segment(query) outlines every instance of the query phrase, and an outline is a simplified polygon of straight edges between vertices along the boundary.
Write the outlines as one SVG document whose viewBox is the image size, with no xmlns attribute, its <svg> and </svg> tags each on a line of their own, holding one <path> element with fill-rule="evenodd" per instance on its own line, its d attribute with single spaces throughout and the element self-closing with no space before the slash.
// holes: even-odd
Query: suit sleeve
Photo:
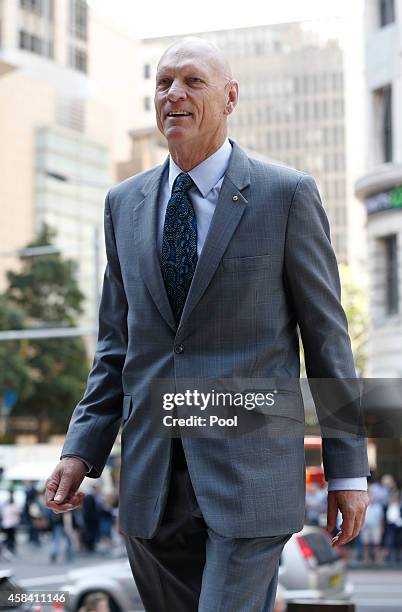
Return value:
<svg viewBox="0 0 402 612">
<path fill-rule="evenodd" d="M 127 350 L 127 315 L 128 307 L 122 279 L 115 238 L 108 194 L 105 201 L 104 224 L 107 263 L 104 275 L 102 293 L 99 312 L 99 327 L 97 343 L 92 367 L 89 373 L 86 390 L 83 397 L 74 410 L 62 451 L 61 457 L 74 455 L 79 457 L 92 466 L 87 476 L 97 478 L 102 472 L 117 435 L 121 421 L 123 396 L 122 379 L 122 372 Z"/>
<path fill-rule="evenodd" d="M 341 304 L 341 288 L 336 257 L 331 244 L 329 225 L 314 178 L 303 174 L 296 187 L 290 207 L 286 233 L 285 252 L 285 283 L 296 317 L 304 347 L 306 370 L 319 421 L 323 435 L 323 462 L 326 479 L 369 476 L 366 439 L 362 434 L 359 384 L 356 375 L 346 316 Z M 337 432 L 327 435 L 323 433 L 323 427 L 326 431 Z"/>
</svg>

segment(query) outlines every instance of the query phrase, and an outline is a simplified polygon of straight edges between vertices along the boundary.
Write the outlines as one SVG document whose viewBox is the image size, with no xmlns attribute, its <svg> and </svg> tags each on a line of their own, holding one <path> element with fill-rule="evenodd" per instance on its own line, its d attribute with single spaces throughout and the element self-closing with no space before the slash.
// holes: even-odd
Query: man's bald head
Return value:
<svg viewBox="0 0 402 612">
<path fill-rule="evenodd" d="M 158 64 L 158 69 L 169 56 L 183 57 L 189 56 L 194 57 L 198 57 L 209 64 L 214 70 L 217 77 L 221 77 L 226 80 L 232 79 L 232 73 L 230 65 L 222 50 L 214 44 L 198 37 L 186 37 L 171 44 L 165 51 L 161 57 Z"/>
<path fill-rule="evenodd" d="M 158 128 L 168 140 L 169 150 L 177 164 L 185 171 L 193 167 L 213 153 L 222 145 L 227 133 L 227 117 L 233 110 L 238 100 L 238 82 L 232 78 L 230 66 L 222 51 L 213 44 L 196 37 L 188 37 L 176 42 L 168 47 L 162 56 L 157 66 L 154 103 Z"/>
</svg>

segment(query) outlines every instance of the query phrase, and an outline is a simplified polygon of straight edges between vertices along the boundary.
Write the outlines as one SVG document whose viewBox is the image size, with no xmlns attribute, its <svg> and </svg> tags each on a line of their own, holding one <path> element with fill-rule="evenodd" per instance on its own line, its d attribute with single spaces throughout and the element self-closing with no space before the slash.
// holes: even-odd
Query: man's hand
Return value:
<svg viewBox="0 0 402 612">
<path fill-rule="evenodd" d="M 81 506 L 84 496 L 83 492 L 77 492 L 87 472 L 86 466 L 80 459 L 72 457 L 64 457 L 58 464 L 52 474 L 46 482 L 45 499 L 45 505 L 56 513 L 65 512 Z"/>
<path fill-rule="evenodd" d="M 348 490 L 337 490 L 328 492 L 327 531 L 331 533 L 335 529 L 338 510 L 342 513 L 342 522 L 340 526 L 341 533 L 332 540 L 333 545 L 343 545 L 355 538 L 363 527 L 365 518 L 366 510 L 369 503 L 369 497 L 366 491 Z"/>
</svg>

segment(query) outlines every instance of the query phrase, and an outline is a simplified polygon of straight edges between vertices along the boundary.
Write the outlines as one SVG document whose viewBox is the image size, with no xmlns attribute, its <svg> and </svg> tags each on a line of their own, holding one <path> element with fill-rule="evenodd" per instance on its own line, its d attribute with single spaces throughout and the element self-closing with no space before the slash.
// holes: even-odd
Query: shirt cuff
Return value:
<svg viewBox="0 0 402 612">
<path fill-rule="evenodd" d="M 351 478 L 328 478 L 328 491 L 345 490 L 356 490 L 367 491 L 367 477 L 355 477 Z"/>
<path fill-rule="evenodd" d="M 93 466 L 84 459 L 81 457 L 74 455 L 64 455 L 64 457 L 70 457 L 75 458 L 81 460 L 81 462 L 83 462 L 87 468 L 87 474 L 92 470 Z"/>
</svg>

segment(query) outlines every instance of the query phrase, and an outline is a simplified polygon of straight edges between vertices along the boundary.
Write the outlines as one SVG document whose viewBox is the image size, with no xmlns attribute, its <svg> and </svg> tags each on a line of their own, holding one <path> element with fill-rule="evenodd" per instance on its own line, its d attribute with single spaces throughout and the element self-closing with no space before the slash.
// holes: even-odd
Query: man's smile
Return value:
<svg viewBox="0 0 402 612">
<path fill-rule="evenodd" d="M 192 116 L 192 113 L 185 111 L 170 111 L 165 115 L 165 119 L 169 119 L 174 120 L 180 119 L 187 118 Z"/>
</svg>

